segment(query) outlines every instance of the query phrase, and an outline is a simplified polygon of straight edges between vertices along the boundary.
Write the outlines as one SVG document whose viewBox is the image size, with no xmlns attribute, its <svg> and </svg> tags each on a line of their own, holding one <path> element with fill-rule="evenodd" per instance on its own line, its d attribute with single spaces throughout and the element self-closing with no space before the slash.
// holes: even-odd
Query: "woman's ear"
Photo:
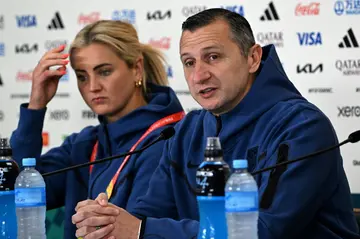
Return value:
<svg viewBox="0 0 360 239">
<path fill-rule="evenodd" d="M 135 79 L 136 78 L 138 80 L 143 78 L 144 68 L 143 59 L 144 58 L 140 57 L 135 61 L 134 68 Z"/>
</svg>

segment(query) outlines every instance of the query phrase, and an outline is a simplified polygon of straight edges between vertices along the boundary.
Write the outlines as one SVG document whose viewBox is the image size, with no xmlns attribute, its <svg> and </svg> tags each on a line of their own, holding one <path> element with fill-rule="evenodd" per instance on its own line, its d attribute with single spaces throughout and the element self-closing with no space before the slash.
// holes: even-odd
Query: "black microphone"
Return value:
<svg viewBox="0 0 360 239">
<path fill-rule="evenodd" d="M 251 173 L 253 176 L 266 171 L 269 171 L 278 167 L 292 163 L 300 161 L 305 159 L 310 158 L 334 149 L 339 147 L 350 142 L 351 143 L 355 143 L 359 141 L 360 141 L 360 130 L 359 130 L 350 134 L 347 139 L 342 142 L 341 143 L 322 150 L 306 155 L 296 159 L 290 160 L 280 163 L 276 164 L 273 166 L 268 167 L 255 171 Z"/>
<path fill-rule="evenodd" d="M 172 137 L 175 133 L 175 131 L 173 127 L 169 127 L 165 129 L 164 129 L 156 139 L 140 149 L 129 152 L 124 153 L 101 159 L 90 162 L 85 163 L 72 166 L 58 170 L 42 174 L 43 177 L 49 176 L 61 173 L 80 168 L 89 166 L 95 164 L 101 163 L 118 158 L 124 157 L 125 156 L 139 153 L 143 151 L 159 141 L 166 140 Z"/>
</svg>

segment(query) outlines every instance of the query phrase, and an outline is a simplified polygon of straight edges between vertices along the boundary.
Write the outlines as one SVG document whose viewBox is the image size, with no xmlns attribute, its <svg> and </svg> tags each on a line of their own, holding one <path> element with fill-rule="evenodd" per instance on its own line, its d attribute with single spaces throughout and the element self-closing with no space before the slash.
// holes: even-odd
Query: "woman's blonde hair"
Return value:
<svg viewBox="0 0 360 239">
<path fill-rule="evenodd" d="M 138 57 L 143 56 L 143 62 L 144 66 L 142 82 L 144 92 L 146 92 L 146 82 L 150 82 L 155 84 L 164 86 L 168 85 L 167 75 L 164 64 L 166 63 L 164 57 L 161 52 L 148 45 L 142 44 L 139 41 L 136 29 L 130 24 L 122 21 L 106 20 L 101 20 L 84 27 L 76 36 L 70 47 L 70 57 L 73 50 L 87 46 L 93 43 L 100 43 L 111 47 L 120 58 L 125 61 L 129 68 L 133 68 Z"/>
</svg>

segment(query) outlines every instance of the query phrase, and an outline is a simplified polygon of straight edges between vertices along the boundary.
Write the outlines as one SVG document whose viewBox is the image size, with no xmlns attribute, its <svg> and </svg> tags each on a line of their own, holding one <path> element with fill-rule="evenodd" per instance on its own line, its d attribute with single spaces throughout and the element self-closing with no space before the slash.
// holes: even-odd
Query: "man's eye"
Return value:
<svg viewBox="0 0 360 239">
<path fill-rule="evenodd" d="M 210 55 L 209 58 L 211 60 L 216 60 L 218 57 L 218 55 Z"/>
<path fill-rule="evenodd" d="M 183 64 L 187 67 L 189 67 L 193 66 L 194 62 L 192 61 L 187 61 Z"/>
</svg>

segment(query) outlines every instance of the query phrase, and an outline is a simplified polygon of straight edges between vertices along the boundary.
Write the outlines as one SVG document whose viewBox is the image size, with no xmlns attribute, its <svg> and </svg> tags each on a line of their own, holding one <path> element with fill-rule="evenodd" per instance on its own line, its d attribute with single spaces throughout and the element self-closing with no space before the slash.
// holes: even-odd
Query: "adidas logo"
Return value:
<svg viewBox="0 0 360 239">
<path fill-rule="evenodd" d="M 276 20 L 280 20 L 277 12 L 273 3 L 274 2 L 270 2 L 268 8 L 265 10 L 264 15 L 263 14 L 260 18 L 261 21 L 265 21 L 269 20 L 267 21 Z"/>
<path fill-rule="evenodd" d="M 347 33 L 343 38 L 342 42 L 339 43 L 339 48 L 353 48 L 351 47 L 358 48 L 359 46 L 359 45 L 355 36 L 351 28 L 347 31 Z"/>
<path fill-rule="evenodd" d="M 48 29 L 50 30 L 55 29 L 64 29 L 64 25 L 59 13 L 60 12 L 56 12 L 54 18 L 50 21 L 52 22 L 48 25 Z"/>
</svg>

